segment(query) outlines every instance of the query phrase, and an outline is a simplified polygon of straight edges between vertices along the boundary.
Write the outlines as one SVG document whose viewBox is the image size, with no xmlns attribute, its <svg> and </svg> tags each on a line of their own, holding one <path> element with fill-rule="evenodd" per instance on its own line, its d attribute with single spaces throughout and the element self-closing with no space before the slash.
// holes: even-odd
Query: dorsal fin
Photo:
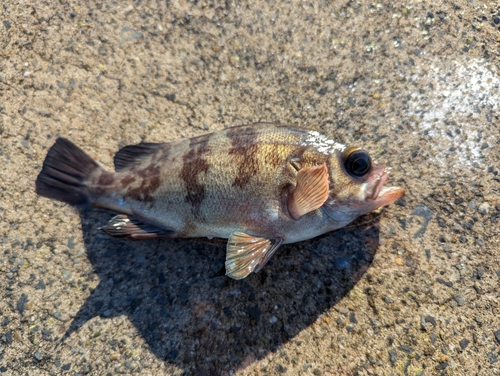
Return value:
<svg viewBox="0 0 500 376">
<path fill-rule="evenodd" d="M 154 154 L 157 150 L 165 145 L 165 143 L 149 143 L 143 142 L 136 145 L 129 145 L 124 147 L 117 152 L 114 158 L 115 171 L 118 172 L 129 169 L 135 165 L 140 164 L 144 158 Z"/>
</svg>

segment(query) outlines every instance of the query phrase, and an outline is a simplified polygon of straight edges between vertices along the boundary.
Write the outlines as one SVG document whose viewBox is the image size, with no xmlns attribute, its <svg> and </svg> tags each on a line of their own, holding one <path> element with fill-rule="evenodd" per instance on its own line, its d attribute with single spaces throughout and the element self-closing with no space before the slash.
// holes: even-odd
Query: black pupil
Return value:
<svg viewBox="0 0 500 376">
<path fill-rule="evenodd" d="M 352 169 L 355 174 L 360 174 L 364 173 L 367 169 L 368 165 L 367 161 L 364 159 L 360 158 L 358 159 L 357 159 L 353 162 Z"/>
<path fill-rule="evenodd" d="M 348 156 L 346 162 L 346 167 L 348 172 L 356 177 L 360 177 L 366 175 L 369 171 L 371 167 L 371 160 L 369 155 L 364 151 L 355 151 Z"/>
</svg>

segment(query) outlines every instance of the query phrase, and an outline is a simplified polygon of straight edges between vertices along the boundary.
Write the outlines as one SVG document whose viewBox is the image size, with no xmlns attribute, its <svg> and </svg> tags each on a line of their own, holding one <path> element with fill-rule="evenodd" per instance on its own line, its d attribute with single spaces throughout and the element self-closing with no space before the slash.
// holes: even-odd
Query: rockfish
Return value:
<svg viewBox="0 0 500 376">
<path fill-rule="evenodd" d="M 118 151 L 114 158 L 115 172 L 108 172 L 83 151 L 67 139 L 59 137 L 48 153 L 36 182 L 36 194 L 75 205 L 86 205 L 109 210 L 118 214 L 102 229 L 112 236 L 140 239 L 163 237 L 214 237 L 228 239 L 226 250 L 226 275 L 235 279 L 243 279 L 252 272 L 258 272 L 282 244 L 297 242 L 343 227 L 359 216 L 391 203 L 404 195 L 402 187 L 384 187 L 390 169 L 373 161 L 365 150 L 354 147 L 346 147 L 312 130 L 285 125 L 260 123 L 234 127 L 192 138 L 165 143 L 143 143 L 127 146 Z"/>
</svg>

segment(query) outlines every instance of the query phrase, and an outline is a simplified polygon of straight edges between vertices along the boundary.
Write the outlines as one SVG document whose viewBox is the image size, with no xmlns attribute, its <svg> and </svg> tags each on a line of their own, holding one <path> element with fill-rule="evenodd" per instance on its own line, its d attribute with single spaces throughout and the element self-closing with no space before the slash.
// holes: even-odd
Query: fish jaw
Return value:
<svg viewBox="0 0 500 376">
<path fill-rule="evenodd" d="M 364 201 L 361 205 L 365 213 L 369 212 L 392 203 L 404 196 L 405 192 L 403 188 L 399 187 L 386 187 L 385 184 L 392 170 L 382 165 L 376 165 L 374 169 L 375 171 L 367 182 L 362 191 L 365 196 Z"/>
<path fill-rule="evenodd" d="M 363 206 L 364 206 L 365 213 L 375 210 L 381 207 L 386 206 L 394 202 L 400 198 L 404 196 L 405 192 L 403 188 L 399 187 L 387 187 L 383 186 L 380 190 L 377 197 L 371 200 L 366 202 Z"/>
</svg>

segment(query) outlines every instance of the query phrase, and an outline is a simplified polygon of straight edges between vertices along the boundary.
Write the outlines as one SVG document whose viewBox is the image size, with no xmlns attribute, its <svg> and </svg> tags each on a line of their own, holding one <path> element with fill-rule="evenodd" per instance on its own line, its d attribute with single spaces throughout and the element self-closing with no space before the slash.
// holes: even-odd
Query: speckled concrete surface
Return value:
<svg viewBox="0 0 500 376">
<path fill-rule="evenodd" d="M 4 1 L 0 6 L 0 261 L 0 373 L 8 375 L 90 374 L 195 375 L 490 375 L 499 374 L 500 186 L 499 128 L 500 78 L 500 3 L 496 1 L 399 1 L 275 2 L 147 1 L 61 1 Z M 59 135 L 69 138 L 110 169 L 114 153 L 123 145 L 142 141 L 166 141 L 263 119 L 313 128 L 344 143 L 360 145 L 394 169 L 390 182 L 407 188 L 407 198 L 377 213 L 366 216 L 347 228 L 307 242 L 284 246 L 263 271 L 239 282 L 223 277 L 224 248 L 196 241 L 173 240 L 132 242 L 110 238 L 98 230 L 110 217 L 110 213 L 79 210 L 34 195 L 34 181 L 48 149 Z"/>
</svg>

